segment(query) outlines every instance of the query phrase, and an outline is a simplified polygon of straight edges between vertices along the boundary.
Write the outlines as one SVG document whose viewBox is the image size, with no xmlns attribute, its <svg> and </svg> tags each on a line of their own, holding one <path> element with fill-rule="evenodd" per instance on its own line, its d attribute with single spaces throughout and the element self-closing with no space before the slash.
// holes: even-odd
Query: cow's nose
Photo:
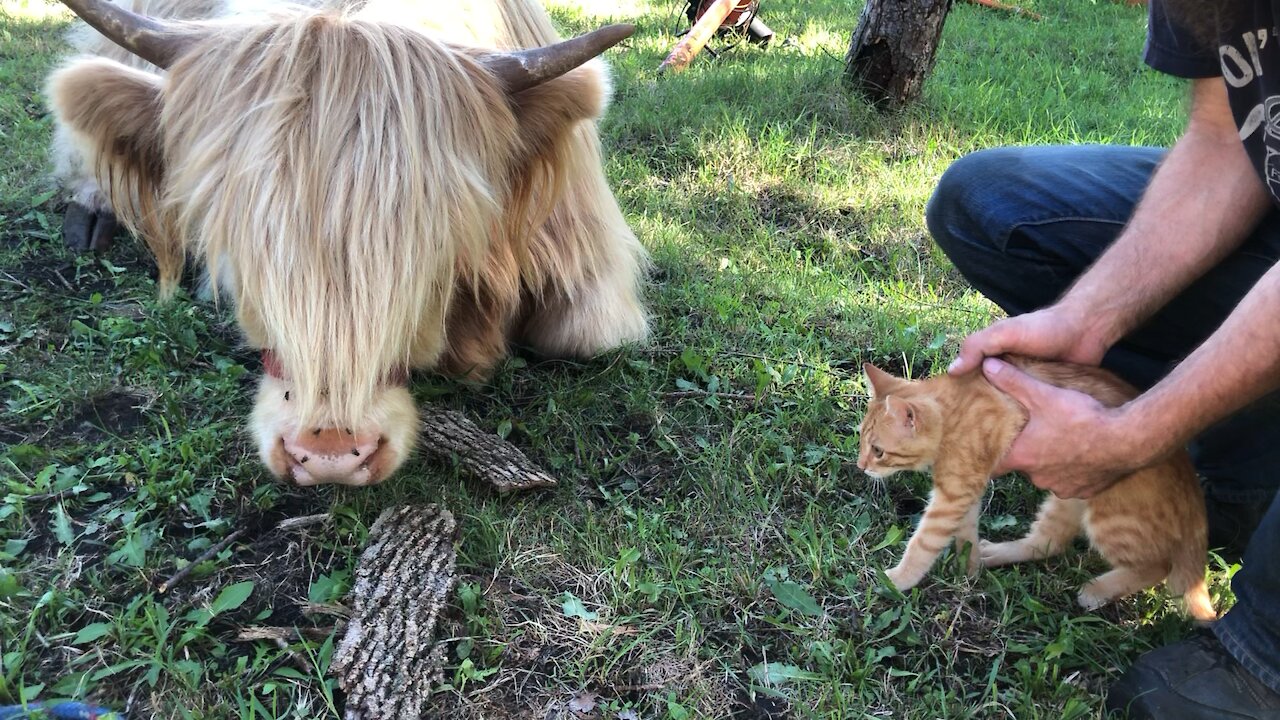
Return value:
<svg viewBox="0 0 1280 720">
<path fill-rule="evenodd" d="M 284 439 L 284 448 L 290 457 L 290 471 L 295 482 L 300 485 L 313 485 L 323 483 L 338 483 L 352 485 L 367 485 L 380 481 L 377 458 L 382 442 L 381 436 L 376 433 L 353 433 L 343 429 L 317 429 L 301 431 L 291 439 Z"/>
</svg>

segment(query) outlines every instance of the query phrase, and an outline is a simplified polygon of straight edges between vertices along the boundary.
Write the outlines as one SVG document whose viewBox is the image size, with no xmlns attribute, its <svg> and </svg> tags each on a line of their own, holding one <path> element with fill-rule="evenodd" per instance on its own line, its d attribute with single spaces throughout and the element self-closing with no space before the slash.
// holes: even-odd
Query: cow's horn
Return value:
<svg viewBox="0 0 1280 720">
<path fill-rule="evenodd" d="M 161 68 L 167 69 L 195 38 L 193 34 L 178 32 L 170 25 L 152 18 L 134 13 L 106 0 L 63 0 L 64 4 L 88 24 L 124 49 Z"/>
<path fill-rule="evenodd" d="M 489 69 L 502 80 L 509 93 L 516 93 L 556 78 L 600 55 L 608 49 L 632 35 L 636 28 L 631 24 L 613 24 L 587 34 L 549 46 L 521 51 L 494 54 L 485 59 Z"/>
</svg>

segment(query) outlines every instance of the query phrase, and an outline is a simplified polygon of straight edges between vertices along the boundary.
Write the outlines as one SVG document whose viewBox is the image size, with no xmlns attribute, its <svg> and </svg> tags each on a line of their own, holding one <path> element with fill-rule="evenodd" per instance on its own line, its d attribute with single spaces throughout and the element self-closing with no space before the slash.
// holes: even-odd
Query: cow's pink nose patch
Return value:
<svg viewBox="0 0 1280 720">
<path fill-rule="evenodd" d="M 381 443 L 381 437 L 377 434 L 353 434 L 340 429 L 325 429 L 303 430 L 291 439 L 284 439 L 284 448 L 290 458 L 290 470 L 294 481 L 301 485 L 311 485 L 325 483 L 337 483 L 355 485 L 365 485 L 379 481 L 378 472 L 379 463 L 375 462 Z"/>
</svg>

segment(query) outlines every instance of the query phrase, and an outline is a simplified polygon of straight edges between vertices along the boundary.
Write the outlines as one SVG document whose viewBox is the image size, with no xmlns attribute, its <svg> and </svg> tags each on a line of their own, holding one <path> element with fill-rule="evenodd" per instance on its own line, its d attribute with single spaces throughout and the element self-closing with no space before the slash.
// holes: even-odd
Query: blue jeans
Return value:
<svg viewBox="0 0 1280 720">
<path fill-rule="evenodd" d="M 945 172 L 927 208 L 927 224 L 934 239 L 970 284 L 1012 316 L 1051 304 L 1114 241 L 1127 222 L 1165 151 L 1159 149 L 1109 146 L 1003 147 L 975 153 L 959 160 Z M 1272 501 L 1280 484 L 1280 392 L 1263 398 L 1201 434 L 1190 447 L 1209 502 L 1248 504 L 1264 514 L 1244 553 L 1243 567 L 1232 579 L 1237 604 L 1213 628 L 1231 654 L 1270 687 L 1280 693 L 1280 550 L 1280 503 Z M 1219 326 L 1254 283 L 1280 258 L 1280 212 L 1273 210 L 1243 245 L 1108 352 L 1102 364 L 1141 389 L 1154 385 Z"/>
</svg>

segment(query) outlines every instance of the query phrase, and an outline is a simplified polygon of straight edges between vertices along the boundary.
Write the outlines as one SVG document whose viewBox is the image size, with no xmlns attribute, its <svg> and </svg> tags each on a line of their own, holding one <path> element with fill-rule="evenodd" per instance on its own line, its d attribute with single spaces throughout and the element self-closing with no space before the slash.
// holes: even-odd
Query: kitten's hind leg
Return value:
<svg viewBox="0 0 1280 720">
<path fill-rule="evenodd" d="M 1073 539 L 1081 533 L 1083 526 L 1083 518 L 1087 505 L 1083 500 L 1071 499 L 1062 499 L 1050 494 L 1043 503 L 1035 520 L 1026 536 L 1018 540 L 1000 543 L 982 542 L 980 546 L 981 561 L 986 568 L 1048 558 L 1063 552 Z"/>
<path fill-rule="evenodd" d="M 1167 567 L 1150 566 L 1137 568 L 1126 567 L 1113 569 L 1095 578 L 1083 586 L 1078 595 L 1078 602 L 1083 609 L 1092 611 L 1116 600 L 1141 590 L 1152 587 L 1162 581 L 1168 573 Z"/>
</svg>

